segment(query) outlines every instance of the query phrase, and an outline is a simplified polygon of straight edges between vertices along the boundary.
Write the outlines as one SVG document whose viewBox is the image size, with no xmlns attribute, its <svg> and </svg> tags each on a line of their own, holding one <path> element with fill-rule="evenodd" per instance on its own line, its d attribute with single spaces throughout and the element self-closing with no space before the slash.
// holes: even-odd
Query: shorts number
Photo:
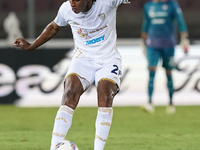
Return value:
<svg viewBox="0 0 200 150">
<path fill-rule="evenodd" d="M 121 72 L 118 67 L 117 65 L 113 65 L 114 69 L 110 72 L 115 74 L 117 75 L 120 75 L 121 73 Z"/>
</svg>

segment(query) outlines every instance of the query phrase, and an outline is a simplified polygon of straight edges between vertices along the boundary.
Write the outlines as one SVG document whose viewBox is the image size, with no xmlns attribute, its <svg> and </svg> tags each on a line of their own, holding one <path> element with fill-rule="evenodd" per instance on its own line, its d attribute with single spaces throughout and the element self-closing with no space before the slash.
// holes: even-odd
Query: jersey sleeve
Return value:
<svg viewBox="0 0 200 150">
<path fill-rule="evenodd" d="M 56 17 L 54 20 L 55 23 L 59 26 L 65 26 L 69 24 L 65 21 L 64 17 L 66 13 L 66 8 L 67 2 L 64 2 L 60 7 Z"/>
<path fill-rule="evenodd" d="M 109 5 L 113 7 L 117 7 L 122 3 L 129 3 L 129 0 L 99 0 L 102 2 L 107 4 L 108 5 Z"/>
<path fill-rule="evenodd" d="M 183 15 L 182 11 L 177 2 L 174 1 L 173 3 L 174 9 L 174 15 L 177 21 L 179 27 L 179 31 L 182 32 L 187 32 L 187 27 L 185 21 L 183 17 Z"/>
<path fill-rule="evenodd" d="M 148 14 L 147 10 L 147 6 L 145 5 L 144 4 L 143 13 L 143 18 L 142 31 L 143 32 L 147 33 L 148 29 L 149 22 L 149 18 L 147 12 Z"/>
</svg>

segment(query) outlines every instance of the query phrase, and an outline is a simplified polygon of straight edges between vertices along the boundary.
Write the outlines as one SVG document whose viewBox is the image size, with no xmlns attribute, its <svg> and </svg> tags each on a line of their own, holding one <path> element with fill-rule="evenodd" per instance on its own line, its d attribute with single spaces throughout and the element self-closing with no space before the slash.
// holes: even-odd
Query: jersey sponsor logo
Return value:
<svg viewBox="0 0 200 150">
<path fill-rule="evenodd" d="M 104 26 L 95 30 L 88 32 L 91 34 L 99 31 L 104 29 L 108 27 L 107 25 Z"/>
<path fill-rule="evenodd" d="M 103 40 L 104 40 L 105 35 L 102 36 L 98 38 L 86 41 L 86 45 L 94 44 Z"/>
<path fill-rule="evenodd" d="M 152 24 L 160 24 L 160 25 L 165 23 L 167 21 L 164 19 L 152 19 L 151 23 L 152 21 Z"/>
<path fill-rule="evenodd" d="M 88 31 L 85 30 L 80 28 L 80 30 L 79 28 L 77 32 L 80 36 L 81 37 L 88 39 L 90 38 L 88 34 Z"/>
<path fill-rule="evenodd" d="M 100 13 L 102 14 L 99 14 L 99 18 L 102 20 L 106 19 L 105 18 L 105 14 L 104 13 Z"/>
<path fill-rule="evenodd" d="M 92 38 L 88 35 L 91 34 L 92 34 L 102 30 L 108 27 L 107 25 L 104 26 L 99 28 L 91 31 L 87 31 L 86 29 L 79 28 L 77 31 L 78 35 L 83 38 L 88 39 Z"/>
<path fill-rule="evenodd" d="M 168 16 L 168 13 L 166 12 L 161 12 L 149 11 L 149 15 L 151 18 L 160 17 L 164 17 Z"/>
<path fill-rule="evenodd" d="M 168 16 L 168 12 L 162 11 L 156 11 L 156 10 L 155 6 L 151 6 L 149 9 L 148 14 L 150 18 L 163 17 L 164 17 Z M 163 11 L 164 9 L 168 9 L 168 6 L 167 5 L 163 5 L 162 7 Z"/>
<path fill-rule="evenodd" d="M 150 6 L 149 9 L 149 11 L 154 11 L 156 9 L 155 6 Z"/>
</svg>

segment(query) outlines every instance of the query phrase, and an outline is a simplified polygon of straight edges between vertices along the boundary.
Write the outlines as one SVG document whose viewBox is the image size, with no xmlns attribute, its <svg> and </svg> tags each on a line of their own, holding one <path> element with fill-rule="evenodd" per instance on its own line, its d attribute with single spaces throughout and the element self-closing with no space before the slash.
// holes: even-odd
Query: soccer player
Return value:
<svg viewBox="0 0 200 150">
<path fill-rule="evenodd" d="M 113 113 L 112 105 L 114 97 L 119 91 L 121 75 L 122 75 L 121 68 L 121 57 L 116 48 L 116 11 L 118 6 L 122 3 L 128 3 L 128 0 L 68 0 L 62 4 L 55 19 L 49 24 L 48 24 L 40 35 L 32 44 L 22 38 L 18 38 L 14 43 L 14 45 L 21 48 L 26 51 L 30 51 L 34 50 L 52 38 L 63 26 L 70 25 L 75 43 L 74 54 L 67 72 L 64 83 L 64 91 L 61 105 L 56 115 L 53 129 L 50 149 L 53 150 L 58 142 L 65 139 L 67 133 L 70 128 L 74 111 L 78 104 L 80 96 L 86 91 L 91 84 L 92 84 L 94 80 L 97 88 L 98 106 L 98 111 L 95 125 L 96 129 L 94 144 L 94 150 L 103 150 L 108 136 L 111 125 Z"/>
<path fill-rule="evenodd" d="M 148 87 L 148 95 L 149 97 L 148 104 L 143 107 L 143 109 L 151 113 L 153 113 L 155 109 L 152 103 L 152 98 L 154 87 L 154 80 L 158 62 L 162 58 L 162 66 L 166 69 L 167 86 L 169 93 L 169 104 L 166 109 L 167 113 L 171 114 L 175 113 L 175 108 L 173 104 L 173 95 L 174 91 L 172 74 L 172 70 L 174 67 L 174 54 L 176 42 L 176 38 L 174 24 L 174 20 L 176 20 L 179 26 L 181 40 L 180 44 L 181 44 L 183 48 L 185 53 L 187 53 L 189 44 L 187 28 L 184 20 L 182 12 L 177 2 L 170 0 L 153 0 L 146 3 L 143 10 L 144 18 L 142 29 L 141 37 L 143 42 L 142 43 L 143 51 L 147 57 L 148 63 L 149 76 Z"/>
</svg>

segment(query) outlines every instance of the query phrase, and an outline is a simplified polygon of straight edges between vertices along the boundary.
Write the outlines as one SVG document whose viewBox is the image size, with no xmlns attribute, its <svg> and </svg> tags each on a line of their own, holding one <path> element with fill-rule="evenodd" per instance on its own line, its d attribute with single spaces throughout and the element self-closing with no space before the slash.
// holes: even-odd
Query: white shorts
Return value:
<svg viewBox="0 0 200 150">
<path fill-rule="evenodd" d="M 75 58 L 77 57 L 73 57 L 70 64 L 67 72 L 66 77 L 66 79 L 69 75 L 74 74 L 78 76 L 83 86 L 84 91 L 85 90 L 95 81 L 95 85 L 97 86 L 99 81 L 103 79 L 108 80 L 112 82 L 118 86 L 119 89 L 120 85 L 120 81 L 122 76 L 122 71 L 121 73 L 122 68 L 121 59 L 117 58 L 110 58 L 109 60 L 107 59 L 101 62 L 93 60 L 91 58 L 81 57 Z"/>
</svg>

